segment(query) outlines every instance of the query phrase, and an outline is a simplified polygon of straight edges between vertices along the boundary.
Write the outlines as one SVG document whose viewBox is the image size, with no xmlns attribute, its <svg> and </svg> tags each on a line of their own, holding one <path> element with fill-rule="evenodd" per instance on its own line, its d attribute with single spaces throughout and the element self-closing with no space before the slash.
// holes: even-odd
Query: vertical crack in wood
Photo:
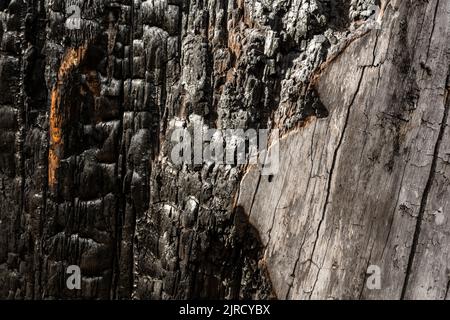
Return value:
<svg viewBox="0 0 450 320">
<path fill-rule="evenodd" d="M 415 256 L 419 242 L 420 234 L 425 211 L 428 201 L 429 194 L 434 181 L 439 154 L 441 145 L 447 125 L 450 101 L 449 96 L 449 90 L 446 88 L 444 99 L 444 110 L 439 132 L 435 145 L 429 175 L 423 192 L 416 224 L 408 261 L 401 293 L 401 300 L 405 299 L 412 270 Z"/>
</svg>

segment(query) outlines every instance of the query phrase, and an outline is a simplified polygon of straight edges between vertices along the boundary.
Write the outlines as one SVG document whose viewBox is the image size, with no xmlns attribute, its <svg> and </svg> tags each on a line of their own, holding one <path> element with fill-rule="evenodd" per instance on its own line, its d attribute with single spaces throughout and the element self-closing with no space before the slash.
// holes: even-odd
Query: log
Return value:
<svg viewBox="0 0 450 320">
<path fill-rule="evenodd" d="M 450 100 L 450 1 L 377 0 L 138 0 L 90 1 L 88 6 L 82 0 L 6 0 L 0 4 L 0 299 L 450 299 L 450 149 L 449 114 Z M 68 285 L 70 270 L 80 270 L 80 287 Z M 260 152 L 253 158 L 246 153 L 241 163 L 237 150 L 251 151 L 255 140 Z M 274 169 L 268 174 L 257 160 L 269 155 Z M 234 140 L 211 133 L 246 135 L 243 140 Z M 221 161 L 221 147 L 232 153 Z"/>
</svg>

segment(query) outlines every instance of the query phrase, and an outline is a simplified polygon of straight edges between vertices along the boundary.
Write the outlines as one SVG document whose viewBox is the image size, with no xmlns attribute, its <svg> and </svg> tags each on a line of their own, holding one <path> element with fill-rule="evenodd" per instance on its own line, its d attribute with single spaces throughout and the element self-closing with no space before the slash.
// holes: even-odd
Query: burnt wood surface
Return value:
<svg viewBox="0 0 450 320">
<path fill-rule="evenodd" d="M 444 0 L 59 0 L 0 0 L 0 299 L 450 299 L 450 134 L 449 130 L 450 50 L 450 1 Z M 279 173 L 265 177 L 255 166 L 206 163 L 202 165 L 174 164 L 171 158 L 171 133 L 180 126 L 190 130 L 196 126 L 225 129 L 279 129 L 280 162 Z M 69 290 L 66 285 L 68 265 L 81 266 L 82 290 Z M 381 289 L 371 290 L 366 286 L 368 266 L 373 265 L 381 269 Z M 67 27 L 67 6 L 80 7 L 80 28 Z"/>
</svg>

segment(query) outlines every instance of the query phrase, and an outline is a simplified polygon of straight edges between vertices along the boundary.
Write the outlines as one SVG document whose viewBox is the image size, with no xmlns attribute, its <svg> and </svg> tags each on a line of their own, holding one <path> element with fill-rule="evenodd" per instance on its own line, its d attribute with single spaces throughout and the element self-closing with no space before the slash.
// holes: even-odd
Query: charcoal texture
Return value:
<svg viewBox="0 0 450 320">
<path fill-rule="evenodd" d="M 448 111 L 450 104 L 450 1 L 440 0 L 63 0 L 0 0 L 0 299 L 442 299 L 450 299 L 450 139 Z M 170 136 L 178 127 L 193 131 L 196 126 L 214 129 L 279 129 L 281 140 L 268 142 L 280 149 L 279 173 L 265 177 L 256 166 L 207 162 L 203 164 L 175 163 L 170 155 L 174 144 Z M 81 290 L 71 290 L 66 286 L 67 266 L 78 265 L 82 273 Z M 381 268 L 381 288 L 372 291 L 366 284 L 369 265 Z"/>
</svg>

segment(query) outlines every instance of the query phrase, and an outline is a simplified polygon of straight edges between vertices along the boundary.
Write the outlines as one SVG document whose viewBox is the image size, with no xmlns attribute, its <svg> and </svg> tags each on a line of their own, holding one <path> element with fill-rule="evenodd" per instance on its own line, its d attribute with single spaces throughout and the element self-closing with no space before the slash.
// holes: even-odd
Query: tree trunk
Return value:
<svg viewBox="0 0 450 320">
<path fill-rule="evenodd" d="M 115 0 L 0 0 L 0 299 L 89 299 L 214 299 L 450 299 L 450 139 L 448 111 L 450 106 L 450 2 L 445 0 Z M 174 132 L 194 133 L 196 129 L 270 129 L 269 154 L 279 150 L 278 170 L 267 176 L 258 165 L 220 162 L 180 163 L 174 160 Z M 70 265 L 81 267 L 81 289 L 72 291 L 66 284 Z"/>
</svg>

